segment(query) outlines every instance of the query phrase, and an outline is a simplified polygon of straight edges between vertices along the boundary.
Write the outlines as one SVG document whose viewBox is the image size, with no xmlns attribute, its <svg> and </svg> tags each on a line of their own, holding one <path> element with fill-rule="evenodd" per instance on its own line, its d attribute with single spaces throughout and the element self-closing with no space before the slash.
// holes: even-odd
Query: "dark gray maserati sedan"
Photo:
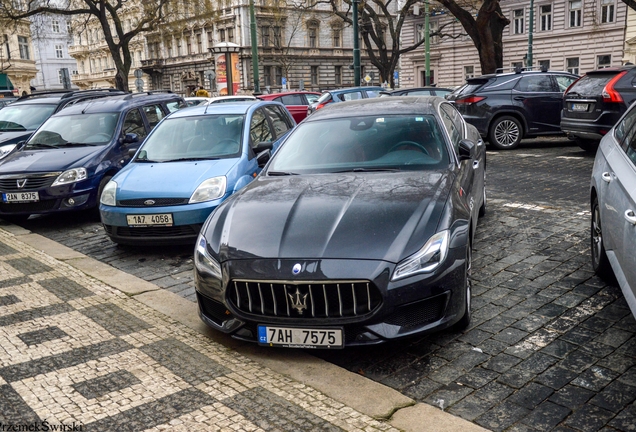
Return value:
<svg viewBox="0 0 636 432">
<path fill-rule="evenodd" d="M 463 328 L 469 326 L 471 313 L 471 246 L 479 215 L 485 211 L 485 147 L 476 129 L 465 122 L 453 105 L 438 97 L 393 97 L 344 102 L 316 112 L 291 132 L 260 175 L 248 186 L 220 205 L 204 224 L 195 249 L 195 283 L 201 319 L 208 325 L 239 339 L 255 341 L 262 345 L 302 348 L 334 348 L 377 343 L 450 327 Z M 257 130 L 253 130 L 251 146 L 264 158 Z"/>
</svg>

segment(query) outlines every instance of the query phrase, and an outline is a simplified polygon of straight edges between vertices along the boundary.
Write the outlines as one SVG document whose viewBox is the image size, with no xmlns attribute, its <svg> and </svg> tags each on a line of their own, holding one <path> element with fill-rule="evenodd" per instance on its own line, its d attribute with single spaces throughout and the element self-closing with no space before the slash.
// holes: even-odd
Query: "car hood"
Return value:
<svg viewBox="0 0 636 432">
<path fill-rule="evenodd" d="M 131 163 L 112 179 L 118 183 L 117 196 L 118 200 L 149 198 L 188 198 L 204 180 L 217 176 L 227 175 L 238 159 L 227 159 L 153 163 Z"/>
<path fill-rule="evenodd" d="M 335 259 L 365 259 L 397 262 L 420 249 L 431 235 L 435 233 L 452 185 L 452 173 L 444 171 L 428 172 L 380 173 L 363 173 L 293 176 L 282 178 L 260 176 L 243 191 L 224 203 L 211 217 L 206 236 L 213 251 L 219 255 L 219 260 L 264 258 Z"/>
<path fill-rule="evenodd" d="M 12 153 L 5 159 L 0 170 L 0 174 L 11 173 L 28 173 L 54 171 L 63 171 L 67 169 L 83 166 L 86 167 L 94 165 L 97 161 L 91 161 L 100 153 L 106 151 L 105 147 L 86 146 L 84 147 L 74 147 L 40 150 L 23 150 Z"/>
<path fill-rule="evenodd" d="M 21 141 L 26 140 L 34 131 L 12 131 L 10 132 L 0 132 L 0 146 L 4 145 L 17 143 Z"/>
</svg>

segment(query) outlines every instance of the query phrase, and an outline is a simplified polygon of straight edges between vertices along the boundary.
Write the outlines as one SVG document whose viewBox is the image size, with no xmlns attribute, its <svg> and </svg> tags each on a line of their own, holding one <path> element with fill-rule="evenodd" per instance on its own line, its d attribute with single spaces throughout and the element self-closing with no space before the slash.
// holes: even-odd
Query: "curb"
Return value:
<svg viewBox="0 0 636 432">
<path fill-rule="evenodd" d="M 487 430 L 468 421 L 452 415 L 432 406 L 416 402 L 393 389 L 301 351 L 280 349 L 266 350 L 255 345 L 233 339 L 226 335 L 212 330 L 199 319 L 198 308 L 196 304 L 158 286 L 79 253 L 68 247 L 12 224 L 3 224 L 0 228 L 12 234 L 20 241 L 122 292 L 159 312 L 168 316 L 231 350 L 236 351 L 254 361 L 279 373 L 311 387 L 340 402 L 376 419 L 387 421 L 393 426 L 404 431 L 423 432 L 427 431 L 444 432 L 482 432 Z"/>
</svg>

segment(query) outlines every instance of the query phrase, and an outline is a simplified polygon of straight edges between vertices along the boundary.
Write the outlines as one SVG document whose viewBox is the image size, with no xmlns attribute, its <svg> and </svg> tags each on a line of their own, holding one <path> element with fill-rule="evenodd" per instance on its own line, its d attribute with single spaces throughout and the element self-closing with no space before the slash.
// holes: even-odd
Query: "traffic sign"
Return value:
<svg viewBox="0 0 636 432">
<path fill-rule="evenodd" d="M 393 76 L 394 80 L 397 81 L 399 76 L 399 75 L 398 71 L 394 71 Z"/>
<path fill-rule="evenodd" d="M 134 74 L 135 78 L 140 79 L 141 79 L 143 75 L 143 71 L 140 69 L 136 69 L 134 72 Z"/>
<path fill-rule="evenodd" d="M 370 75 L 367 74 L 364 78 L 364 81 L 367 83 L 369 83 L 371 80 L 372 79 Z"/>
<path fill-rule="evenodd" d="M 286 85 L 287 83 L 287 79 L 286 77 L 282 77 L 281 79 L 281 83 L 282 85 Z"/>
<path fill-rule="evenodd" d="M 144 87 L 144 80 L 140 78 L 137 78 L 135 81 L 135 85 L 138 92 L 142 92 Z"/>
</svg>

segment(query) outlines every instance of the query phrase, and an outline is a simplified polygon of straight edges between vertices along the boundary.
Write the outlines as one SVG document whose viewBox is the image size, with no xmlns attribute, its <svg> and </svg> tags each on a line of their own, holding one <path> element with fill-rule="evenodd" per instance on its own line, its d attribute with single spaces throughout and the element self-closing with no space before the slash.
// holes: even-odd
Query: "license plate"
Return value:
<svg viewBox="0 0 636 432">
<path fill-rule="evenodd" d="M 151 215 L 127 215 L 127 220 L 128 226 L 173 226 L 173 219 L 172 214 L 153 214 Z"/>
<path fill-rule="evenodd" d="M 258 341 L 260 345 L 277 346 L 291 348 L 343 348 L 343 330 L 340 328 L 323 328 L 319 329 L 313 328 L 295 328 L 258 325 Z"/>
<path fill-rule="evenodd" d="M 588 109 L 588 104 L 584 103 L 572 103 L 571 107 L 571 111 L 587 111 Z"/>
<path fill-rule="evenodd" d="M 3 202 L 9 203 L 12 202 L 35 202 L 39 201 L 39 192 L 20 192 L 18 193 L 3 193 L 2 196 Z"/>
</svg>

